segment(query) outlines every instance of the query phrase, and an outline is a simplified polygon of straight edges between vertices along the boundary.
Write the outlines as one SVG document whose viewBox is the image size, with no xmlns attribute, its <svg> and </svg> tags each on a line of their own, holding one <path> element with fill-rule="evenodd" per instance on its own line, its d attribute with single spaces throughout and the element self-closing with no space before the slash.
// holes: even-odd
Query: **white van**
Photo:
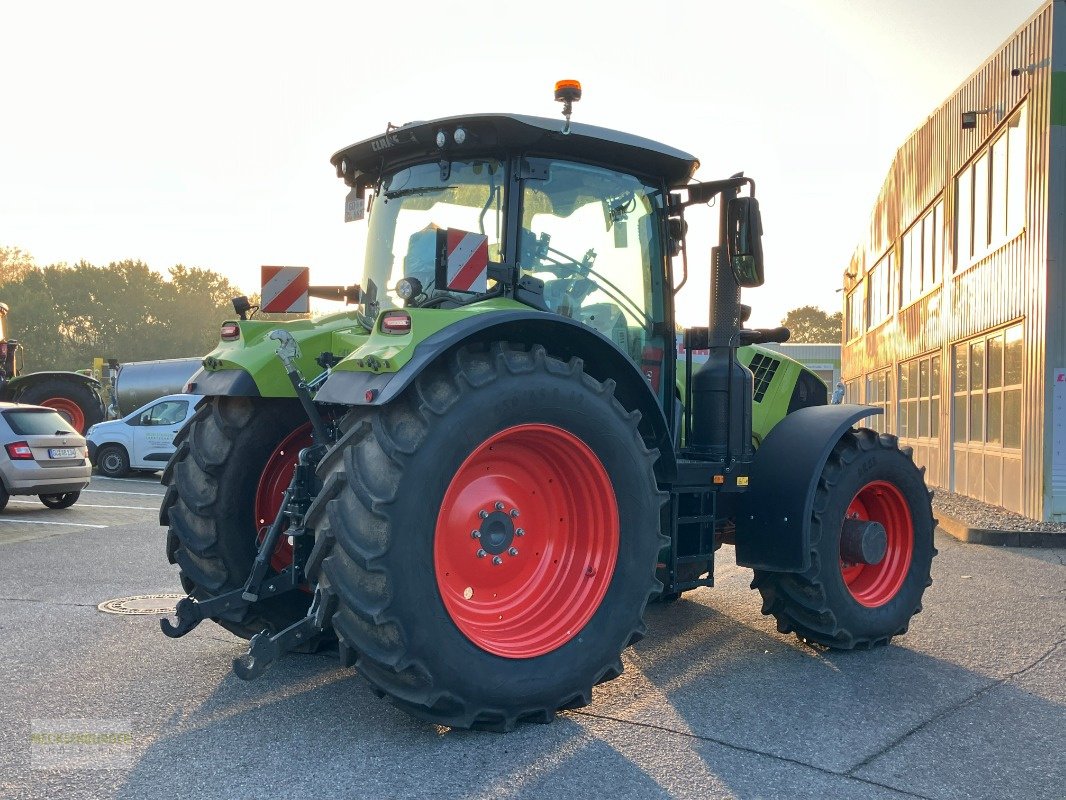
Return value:
<svg viewBox="0 0 1066 800">
<path fill-rule="evenodd" d="M 121 477 L 133 470 L 162 470 L 175 450 L 174 437 L 192 416 L 197 406 L 204 398 L 200 395 L 175 394 L 165 396 L 143 406 L 120 420 L 99 423 L 90 427 L 86 433 L 90 459 L 100 474 L 110 477 Z"/>
</svg>

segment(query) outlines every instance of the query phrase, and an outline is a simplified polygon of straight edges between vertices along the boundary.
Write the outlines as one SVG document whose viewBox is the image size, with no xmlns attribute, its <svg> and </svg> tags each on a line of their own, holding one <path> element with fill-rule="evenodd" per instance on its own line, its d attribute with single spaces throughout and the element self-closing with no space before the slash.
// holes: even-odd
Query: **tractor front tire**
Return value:
<svg viewBox="0 0 1066 800">
<path fill-rule="evenodd" d="M 906 633 L 911 618 L 920 611 L 923 593 L 931 583 L 931 561 L 936 552 L 932 538 L 936 526 L 923 473 L 912 462 L 910 448 L 900 448 L 896 437 L 866 429 L 852 429 L 836 444 L 819 478 L 810 525 L 810 567 L 803 573 L 784 573 L 756 570 L 752 588 L 757 588 L 763 597 L 762 613 L 775 616 L 780 633 L 793 632 L 804 641 L 838 649 L 868 648 L 885 644 L 894 636 Z M 884 556 L 876 563 L 851 563 L 842 544 L 846 519 L 879 522 L 885 530 Z"/>
<path fill-rule="evenodd" d="M 656 557 L 665 540 L 658 532 L 661 501 L 652 467 L 658 452 L 647 449 L 638 431 L 639 412 L 627 412 L 613 396 L 613 381 L 601 383 L 584 373 L 581 360 L 558 361 L 537 345 L 528 350 L 497 344 L 460 349 L 423 372 L 401 397 L 383 407 L 352 410 L 342 423 L 344 436 L 319 467 L 325 485 L 308 515 L 317 537 L 308 567 L 339 640 L 342 662 L 355 667 L 378 692 L 415 717 L 451 727 L 508 730 L 523 721 L 550 722 L 558 710 L 589 704 L 592 687 L 622 673 L 621 652 L 644 635 L 643 612 L 650 596 L 662 589 L 655 577 Z"/>
<path fill-rule="evenodd" d="M 45 406 L 53 409 L 66 419 L 79 433 L 84 434 L 90 426 L 103 421 L 105 414 L 102 401 L 97 393 L 84 383 L 56 378 L 42 380 L 24 390 L 18 397 L 18 402 Z"/>
<path fill-rule="evenodd" d="M 307 422 L 296 400 L 241 397 L 214 397 L 204 402 L 175 439 L 176 449 L 164 472 L 162 482 L 167 488 L 160 510 L 160 524 L 168 527 L 166 550 L 170 563 L 179 565 L 182 586 L 193 597 L 202 601 L 243 586 L 256 555 L 259 531 L 273 521 L 264 517 L 257 501 L 273 475 L 274 494 L 288 482 L 296 454 L 282 446 Z M 243 612 L 215 618 L 216 623 L 246 640 L 265 629 L 276 633 L 305 616 L 312 594 L 296 591 L 255 603 Z M 275 569 L 284 568 L 274 557 Z"/>
</svg>

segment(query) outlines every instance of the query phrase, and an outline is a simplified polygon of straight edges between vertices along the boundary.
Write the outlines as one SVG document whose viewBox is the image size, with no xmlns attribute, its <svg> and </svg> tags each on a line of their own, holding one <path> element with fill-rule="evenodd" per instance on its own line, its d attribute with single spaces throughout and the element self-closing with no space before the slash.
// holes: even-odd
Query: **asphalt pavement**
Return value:
<svg viewBox="0 0 1066 800">
<path fill-rule="evenodd" d="M 231 675 L 231 660 L 243 652 L 243 642 L 208 622 L 176 642 L 160 634 L 157 615 L 115 615 L 97 610 L 101 602 L 126 596 L 181 593 L 175 571 L 166 561 L 156 515 L 162 492 L 157 475 L 120 481 L 96 478 L 75 507 L 53 512 L 31 498 L 16 498 L 0 516 L 0 658 L 5 674 L 0 713 L 0 798 L 460 797 L 1015 798 L 1064 798 L 1066 792 L 1066 550 L 1010 549 L 962 543 L 938 532 L 933 584 L 908 634 L 875 651 L 844 653 L 813 649 L 776 631 L 773 620 L 759 614 L 759 596 L 748 589 L 751 573 L 732 564 L 730 547 L 721 550 L 715 585 L 648 611 L 649 637 L 627 652 L 623 677 L 596 689 L 591 707 L 559 715 L 551 725 L 526 725 L 509 734 L 455 731 L 417 722 L 382 700 L 331 655 L 290 655 L 258 681 L 246 684 Z M 60 757 L 48 732 L 120 731 L 120 739 L 78 739 L 80 759 Z"/>
</svg>

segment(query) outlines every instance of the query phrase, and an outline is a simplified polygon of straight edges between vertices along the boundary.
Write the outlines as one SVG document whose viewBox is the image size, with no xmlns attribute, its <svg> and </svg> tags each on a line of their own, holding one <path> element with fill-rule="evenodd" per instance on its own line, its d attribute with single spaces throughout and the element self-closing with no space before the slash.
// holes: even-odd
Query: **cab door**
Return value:
<svg viewBox="0 0 1066 800">
<path fill-rule="evenodd" d="M 166 400 L 157 403 L 142 411 L 134 427 L 133 453 L 131 455 L 131 466 L 144 469 L 163 469 L 175 449 L 173 442 L 176 435 L 184 423 L 190 412 L 190 402 L 186 400 Z"/>
</svg>

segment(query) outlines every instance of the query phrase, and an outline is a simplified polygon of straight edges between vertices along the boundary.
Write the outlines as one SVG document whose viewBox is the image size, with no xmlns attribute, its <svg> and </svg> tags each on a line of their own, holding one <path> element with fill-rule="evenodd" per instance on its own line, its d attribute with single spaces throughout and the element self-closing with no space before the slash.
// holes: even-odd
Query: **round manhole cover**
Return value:
<svg viewBox="0 0 1066 800">
<path fill-rule="evenodd" d="M 129 615 L 169 615 L 174 613 L 176 604 L 185 595 L 173 594 L 151 594 L 112 599 L 98 605 L 99 610 L 107 613 Z"/>
</svg>

